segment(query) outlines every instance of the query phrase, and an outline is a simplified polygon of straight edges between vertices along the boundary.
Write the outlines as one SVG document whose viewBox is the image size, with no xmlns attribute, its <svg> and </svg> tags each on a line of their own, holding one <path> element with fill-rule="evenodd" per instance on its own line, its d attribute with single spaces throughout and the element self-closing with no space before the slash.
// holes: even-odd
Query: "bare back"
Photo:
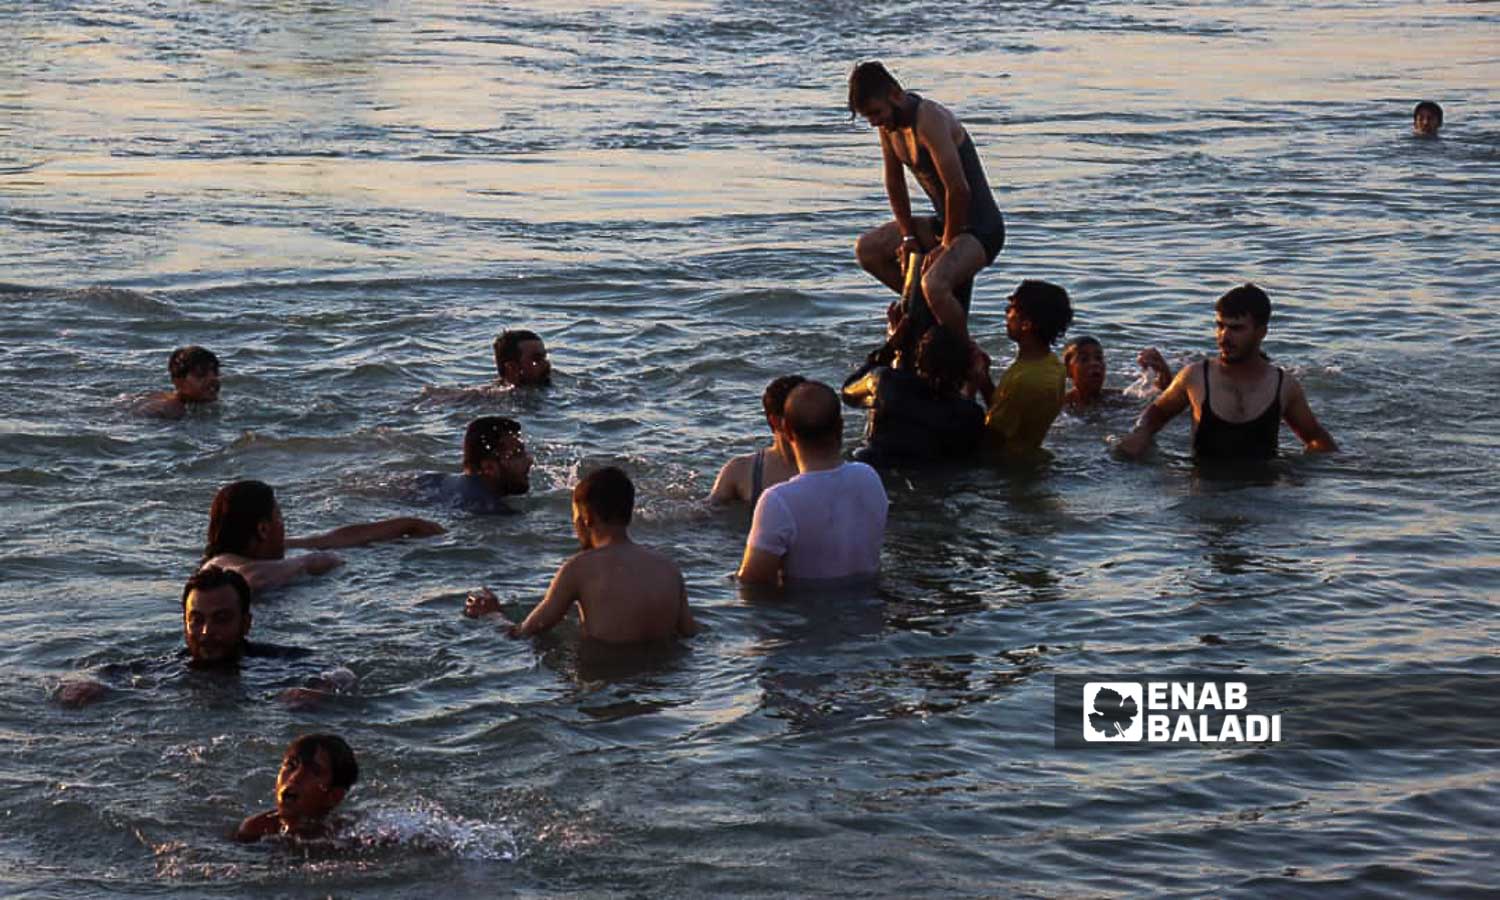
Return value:
<svg viewBox="0 0 1500 900">
<path fill-rule="evenodd" d="M 579 553 L 566 563 L 554 583 L 553 592 L 561 589 L 569 593 L 579 606 L 582 636 L 612 643 L 655 641 L 693 633 L 695 626 L 687 606 L 685 587 L 680 570 L 672 560 L 657 551 L 632 543 L 617 543 Z"/>
</svg>

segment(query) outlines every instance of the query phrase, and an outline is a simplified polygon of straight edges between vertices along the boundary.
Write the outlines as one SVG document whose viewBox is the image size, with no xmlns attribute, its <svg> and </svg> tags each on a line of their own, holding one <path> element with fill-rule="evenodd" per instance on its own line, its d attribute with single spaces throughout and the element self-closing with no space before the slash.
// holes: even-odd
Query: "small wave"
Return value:
<svg viewBox="0 0 1500 900">
<path fill-rule="evenodd" d="M 449 813 L 437 804 L 429 801 L 418 801 L 405 808 L 367 808 L 340 836 L 340 842 L 368 848 L 396 846 L 440 853 L 470 860 L 513 861 L 520 855 L 515 836 L 506 825 L 467 818 Z"/>
</svg>

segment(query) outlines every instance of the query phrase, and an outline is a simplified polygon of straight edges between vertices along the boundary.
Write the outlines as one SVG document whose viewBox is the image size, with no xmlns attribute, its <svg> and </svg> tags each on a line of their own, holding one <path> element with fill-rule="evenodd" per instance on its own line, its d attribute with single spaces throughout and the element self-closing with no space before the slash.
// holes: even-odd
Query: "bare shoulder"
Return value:
<svg viewBox="0 0 1500 900">
<path fill-rule="evenodd" d="M 174 392 L 163 392 L 150 395 L 140 400 L 134 410 L 137 414 L 149 417 L 168 419 L 180 419 L 186 415 L 186 406 L 179 401 Z"/>
<path fill-rule="evenodd" d="M 275 810 L 265 812 L 250 816 L 241 823 L 234 835 L 235 840 L 240 842 L 251 843 L 269 835 L 280 833 L 280 823 Z"/>
</svg>

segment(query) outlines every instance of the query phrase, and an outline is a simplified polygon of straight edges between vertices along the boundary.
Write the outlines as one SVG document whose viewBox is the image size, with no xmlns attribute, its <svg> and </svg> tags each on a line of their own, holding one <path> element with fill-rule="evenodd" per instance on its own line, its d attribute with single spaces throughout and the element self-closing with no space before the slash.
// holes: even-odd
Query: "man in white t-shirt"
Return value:
<svg viewBox="0 0 1500 900">
<path fill-rule="evenodd" d="M 843 426 L 839 396 L 828 385 L 808 380 L 794 389 L 787 398 L 781 423 L 795 458 L 799 475 L 767 489 L 758 500 L 738 577 L 746 583 L 775 583 L 779 580 L 788 581 L 873 579 L 878 574 L 888 503 L 879 475 L 864 463 L 842 461 L 841 450 Z"/>
</svg>

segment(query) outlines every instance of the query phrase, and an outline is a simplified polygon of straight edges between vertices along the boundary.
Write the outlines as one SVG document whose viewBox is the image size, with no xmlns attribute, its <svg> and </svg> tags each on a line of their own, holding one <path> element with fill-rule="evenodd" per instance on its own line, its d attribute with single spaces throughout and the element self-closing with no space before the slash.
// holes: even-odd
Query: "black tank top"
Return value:
<svg viewBox="0 0 1500 900">
<path fill-rule="evenodd" d="M 1281 412 L 1280 399 L 1284 370 L 1277 366 L 1278 377 L 1275 394 L 1266 409 L 1254 419 L 1240 423 L 1231 423 L 1215 415 L 1211 407 L 1209 361 L 1203 362 L 1204 393 L 1201 416 L 1193 437 L 1193 450 L 1196 457 L 1201 459 L 1272 458 L 1277 452 Z"/>
<path fill-rule="evenodd" d="M 971 138 L 966 132 L 963 141 L 957 147 L 965 178 L 970 189 L 970 199 L 968 211 L 968 228 L 977 235 L 1003 230 L 1003 221 Z M 918 142 L 917 156 L 913 164 L 909 167 L 934 206 L 939 218 L 944 214 L 946 203 L 946 192 L 933 159 L 927 149 Z M 908 92 L 908 96 L 916 98 L 915 110 L 922 103 L 922 98 L 914 92 Z M 915 127 L 915 113 L 913 113 L 913 127 Z"/>
</svg>

